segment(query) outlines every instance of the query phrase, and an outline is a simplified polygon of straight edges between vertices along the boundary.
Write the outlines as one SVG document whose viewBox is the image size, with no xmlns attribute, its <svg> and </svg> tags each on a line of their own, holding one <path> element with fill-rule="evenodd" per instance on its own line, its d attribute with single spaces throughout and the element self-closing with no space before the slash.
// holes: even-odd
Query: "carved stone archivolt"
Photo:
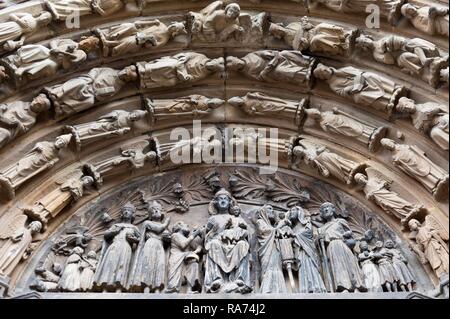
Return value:
<svg viewBox="0 0 450 319">
<path fill-rule="evenodd" d="M 347 292 L 369 294 L 374 298 L 406 297 L 411 290 L 435 296 L 430 290 L 448 285 L 448 94 L 448 4 L 430 0 L 275 1 L 253 0 L 179 3 L 167 0 L 46 0 L 28 1 L 0 0 L 0 239 L 0 296 L 14 297 L 32 290 L 45 294 L 93 296 L 101 291 L 126 296 L 154 293 L 250 294 L 269 293 L 285 296 Z M 186 152 L 192 162 L 175 162 L 172 156 Z M 380 21 L 366 9 L 377 5 Z M 184 131 L 181 139 L 173 139 L 172 132 Z M 250 157 L 255 148 L 260 152 L 254 160 Z M 218 153 L 215 162 L 207 160 Z"/>
</svg>

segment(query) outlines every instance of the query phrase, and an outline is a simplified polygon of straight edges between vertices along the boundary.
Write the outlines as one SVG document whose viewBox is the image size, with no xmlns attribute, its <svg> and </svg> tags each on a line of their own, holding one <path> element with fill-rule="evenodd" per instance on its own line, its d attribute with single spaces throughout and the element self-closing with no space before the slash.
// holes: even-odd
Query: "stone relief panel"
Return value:
<svg viewBox="0 0 450 319">
<path fill-rule="evenodd" d="M 304 176 L 282 171 L 272 175 L 259 175 L 254 168 L 225 166 L 220 169 L 197 168 L 193 171 L 176 171 L 138 179 L 102 196 L 99 200 L 82 208 L 50 238 L 41 247 L 29 264 L 31 268 L 18 284 L 25 291 L 32 289 L 41 292 L 102 292 L 145 293 L 298 293 L 411 291 L 429 285 L 408 246 L 387 224 L 356 200 L 326 184 Z M 415 249 L 427 249 L 417 234 L 409 244 Z M 412 218 L 409 226 L 415 230 L 424 226 Z M 40 231 L 41 223 L 30 225 L 27 232 Z M 429 218 L 420 217 L 426 226 Z M 443 234 L 442 243 L 449 239 Z M 9 249 L 7 244 L 0 249 Z M 418 241 L 422 246 L 415 246 Z"/>
</svg>

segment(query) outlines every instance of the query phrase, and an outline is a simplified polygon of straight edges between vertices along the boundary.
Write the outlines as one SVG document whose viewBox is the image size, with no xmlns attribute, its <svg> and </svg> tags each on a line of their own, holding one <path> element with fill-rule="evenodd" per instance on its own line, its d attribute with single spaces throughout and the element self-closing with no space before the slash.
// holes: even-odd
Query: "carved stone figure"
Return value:
<svg viewBox="0 0 450 319">
<path fill-rule="evenodd" d="M 95 290 L 118 291 L 122 290 L 127 286 L 127 282 L 132 259 L 133 247 L 138 243 L 141 236 L 137 227 L 132 224 L 136 210 L 137 209 L 130 203 L 121 208 L 121 222 L 115 224 L 104 233 L 104 240 L 98 266 L 95 273 L 93 286 Z"/>
<path fill-rule="evenodd" d="M 411 146 L 403 144 L 399 144 L 392 140 L 385 138 L 380 141 L 383 147 L 392 152 L 392 157 L 394 165 L 402 171 L 416 180 L 420 183 L 438 200 L 442 199 L 448 192 L 449 176 L 446 171 L 435 164 L 425 156 L 424 152 L 416 146 Z"/>
<path fill-rule="evenodd" d="M 355 34 L 355 30 L 347 30 L 342 27 L 328 23 L 323 22 L 316 25 L 313 25 L 305 15 L 299 22 L 294 22 L 284 26 L 281 24 L 270 24 L 269 33 L 276 38 L 282 40 L 294 50 L 304 51 L 306 50 L 310 52 L 332 57 L 337 55 L 346 56 L 350 53 Z"/>
<path fill-rule="evenodd" d="M 205 231 L 205 245 L 206 255 L 204 284 L 207 292 L 211 293 L 226 292 L 224 293 L 233 292 L 247 293 L 252 291 L 252 286 L 250 280 L 250 247 L 248 241 L 248 235 L 246 231 L 238 231 L 241 235 L 237 238 L 230 240 L 230 236 L 236 233 L 234 228 L 243 228 L 242 222 L 237 227 L 230 215 L 232 207 L 238 206 L 236 202 L 232 197 L 230 193 L 225 190 L 220 190 L 215 195 L 209 206 L 209 212 L 211 216 L 208 220 Z"/>
<path fill-rule="evenodd" d="M 26 37 L 37 31 L 39 29 L 48 25 L 51 21 L 52 17 L 50 13 L 45 10 L 36 17 L 29 13 L 12 13 L 9 17 L 9 21 L 0 23 L 0 44 L 3 49 L 7 51 L 12 51 L 20 47 L 24 44 Z"/>
<path fill-rule="evenodd" d="M 80 16 L 90 15 L 95 13 L 102 16 L 106 16 L 111 15 L 118 12 L 123 9 L 126 4 L 127 0 L 45 0 L 45 3 L 49 11 L 51 11 L 55 19 L 60 21 L 64 21 L 69 18 L 75 15 Z"/>
<path fill-rule="evenodd" d="M 429 102 L 421 104 L 416 104 L 414 100 L 404 97 L 399 99 L 396 109 L 399 112 L 408 114 L 415 128 L 425 134 L 429 135 L 432 140 L 440 147 L 444 150 L 449 150 L 449 116 L 443 105 L 438 104 L 433 102 Z"/>
<path fill-rule="evenodd" d="M 40 94 L 30 102 L 16 101 L 0 104 L 0 149 L 15 138 L 26 133 L 35 125 L 38 115 L 50 109 L 50 101 L 44 94 Z"/>
<path fill-rule="evenodd" d="M 122 147 L 120 155 L 111 157 L 92 164 L 89 163 L 84 165 L 84 169 L 88 172 L 90 176 L 94 177 L 95 183 L 97 187 L 102 185 L 104 177 L 107 176 L 120 166 L 126 165 L 128 169 L 134 170 L 143 168 L 147 162 L 156 163 L 159 158 L 159 150 L 155 148 L 155 146 L 151 141 L 141 141 L 131 145 Z"/>
<path fill-rule="evenodd" d="M 357 46 L 367 51 L 372 52 L 374 59 L 378 62 L 385 64 L 392 65 L 396 64 L 401 68 L 403 72 L 415 77 L 419 76 L 435 88 L 440 83 L 440 70 L 448 66 L 448 55 L 442 57 L 437 46 L 430 42 L 419 38 L 407 39 L 403 37 L 392 35 L 381 38 L 375 41 L 370 37 L 366 35 L 362 35 L 356 39 Z"/>
<path fill-rule="evenodd" d="M 333 135 L 342 135 L 357 140 L 367 146 L 370 151 L 376 151 L 380 144 L 380 140 L 385 137 L 387 131 L 387 127 L 376 127 L 363 122 L 357 118 L 351 115 L 334 108 L 332 112 L 329 111 L 321 112 L 317 109 L 312 108 L 306 110 L 307 117 L 314 119 L 320 126 L 322 130 Z"/>
<path fill-rule="evenodd" d="M 367 14 L 366 9 L 368 5 L 376 5 L 379 9 L 379 14 L 386 19 L 393 25 L 396 21 L 398 12 L 404 0 L 388 0 L 384 1 L 376 0 L 335 0 L 337 1 L 329 0 L 312 0 L 311 3 L 314 4 L 320 4 L 331 10 L 336 12 L 347 13 L 359 13 L 360 15 Z"/>
<path fill-rule="evenodd" d="M 80 247 L 86 249 L 93 238 L 93 235 L 89 233 L 89 229 L 85 226 L 79 226 L 81 225 L 69 228 L 61 237 L 57 239 L 52 248 L 55 254 L 68 256 L 72 251 L 74 247 Z"/>
<path fill-rule="evenodd" d="M 425 213 L 426 210 L 423 205 L 415 204 L 410 201 L 403 198 L 398 194 L 390 190 L 391 181 L 389 180 L 379 172 L 371 168 L 366 168 L 366 176 L 361 173 L 356 174 L 354 178 L 357 183 L 362 186 L 367 200 L 373 201 L 386 212 L 394 216 L 401 221 L 405 227 L 407 221 L 420 213 Z"/>
<path fill-rule="evenodd" d="M 163 212 L 162 206 L 157 202 L 151 202 L 148 208 L 148 220 L 144 221 L 142 228 L 142 236 L 137 250 L 136 255 L 130 275 L 129 286 L 133 289 L 143 289 L 145 293 L 152 292 L 159 293 L 163 291 L 164 287 L 166 268 L 166 259 L 163 244 L 163 238 L 168 231 L 168 226 L 170 222 L 170 217 L 165 218 Z"/>
<path fill-rule="evenodd" d="M 351 291 L 362 291 L 366 290 L 356 256 L 353 253 L 346 242 L 354 237 L 346 220 L 341 218 L 336 218 L 336 209 L 334 204 L 327 202 L 320 205 L 320 216 L 326 222 L 318 229 L 319 241 L 321 244 L 323 257 L 329 261 L 329 269 L 325 269 L 326 272 L 331 272 L 333 280 L 332 284 L 336 292 Z"/>
<path fill-rule="evenodd" d="M 49 218 L 55 218 L 62 210 L 73 202 L 78 200 L 83 196 L 85 189 L 93 184 L 94 180 L 92 177 L 83 175 L 80 169 L 66 176 L 61 180 L 57 182 L 58 188 L 50 192 L 37 201 L 34 205 L 23 209 L 24 214 L 25 214 L 32 218 L 41 221 L 45 226 L 48 222 Z"/>
<path fill-rule="evenodd" d="M 369 292 L 382 292 L 381 281 L 380 275 L 377 267 L 374 262 L 374 253 L 371 251 L 369 249 L 368 243 L 362 240 L 359 245 L 360 249 L 360 252 L 358 256 L 358 259 L 360 263 L 365 286 Z"/>
<path fill-rule="evenodd" d="M 191 32 L 195 40 L 206 42 L 224 42 L 232 40 L 248 44 L 257 43 L 262 41 L 263 33 L 263 29 L 266 19 L 266 13 L 262 13 L 252 17 L 248 14 L 242 13 L 239 4 L 235 3 L 226 4 L 226 1 L 214 1 L 209 5 L 198 13 L 190 11 L 189 16 L 191 20 Z"/>
<path fill-rule="evenodd" d="M 160 105 L 155 105 L 150 99 L 146 99 L 147 107 L 150 111 L 150 117 L 152 118 L 152 122 L 159 120 L 169 120 L 188 115 L 192 116 L 194 118 L 200 118 L 209 114 L 215 109 L 223 105 L 226 102 L 217 98 L 210 98 L 200 95 L 194 95 L 172 99 L 168 104 Z"/>
<path fill-rule="evenodd" d="M 403 255 L 395 246 L 394 242 L 391 240 L 387 240 L 385 243 L 385 247 L 388 252 L 392 254 L 392 262 L 394 269 L 396 273 L 397 283 L 401 291 L 413 291 L 413 286 L 415 282 L 414 276 L 408 267 L 406 258 Z"/>
<path fill-rule="evenodd" d="M 185 25 L 181 22 L 175 22 L 167 26 L 167 25 L 158 20 L 147 21 L 143 20 L 128 23 L 124 23 L 109 28 L 105 30 L 98 29 L 96 31 L 99 35 L 102 42 L 103 56 L 118 56 L 140 52 L 144 49 L 154 48 L 155 49 L 165 46 L 169 41 L 179 35 L 186 34 Z"/>
<path fill-rule="evenodd" d="M 11 224 L 3 226 L 5 227 L 0 234 L 0 239 L 5 241 L 4 242 L 0 249 L 0 275 L 9 276 L 20 262 L 28 258 L 33 248 L 33 236 L 40 232 L 42 229 L 42 225 L 40 222 L 36 221 L 31 222 L 28 226 L 25 226 L 27 218 L 25 215 L 18 215 Z"/>
<path fill-rule="evenodd" d="M 381 284 L 387 292 L 397 292 L 397 284 L 399 279 L 393 265 L 393 255 L 389 248 L 390 246 L 387 241 L 383 245 L 383 241 L 378 241 L 374 250 L 374 255 L 379 271 L 381 280 Z"/>
<path fill-rule="evenodd" d="M 283 223 L 279 223 L 271 205 L 264 205 L 258 212 L 258 218 L 256 222 L 256 232 L 259 244 L 258 253 L 261 270 L 260 289 L 259 293 L 286 293 L 287 289 L 285 283 L 283 272 L 283 267 L 281 254 L 276 235 L 277 235 L 277 230 L 283 226 Z"/>
<path fill-rule="evenodd" d="M 321 264 L 314 238 L 313 228 L 310 217 L 306 215 L 305 211 L 301 207 L 295 206 L 289 211 L 288 216 L 291 222 L 294 235 L 294 249 L 297 262 L 299 281 L 299 293 L 323 293 L 327 292 L 320 272 L 321 268 Z"/>
<path fill-rule="evenodd" d="M 264 50 L 247 54 L 244 58 L 239 58 L 231 56 L 227 57 L 227 69 L 240 72 L 251 79 L 272 83 L 277 82 L 284 82 L 298 85 L 303 88 L 308 88 L 310 84 L 312 68 L 316 59 L 302 55 L 300 51 L 282 51 Z"/>
<path fill-rule="evenodd" d="M 170 254 L 168 264 L 167 287 L 166 292 L 174 293 L 175 292 L 179 292 L 184 280 L 188 283 L 188 292 L 193 293 L 199 270 L 198 268 L 199 256 L 202 248 L 201 246 L 194 250 L 191 249 L 191 242 L 197 237 L 201 235 L 199 230 L 195 230 L 191 233 L 189 226 L 185 223 L 180 221 L 175 224 L 172 229 Z"/>
<path fill-rule="evenodd" d="M 58 286 L 59 290 L 64 291 L 75 292 L 81 290 L 81 276 L 82 262 L 83 258 L 82 255 L 85 251 L 80 247 L 75 247 L 72 251 L 71 255 L 67 258 Z"/>
<path fill-rule="evenodd" d="M 171 56 L 166 56 L 150 62 L 137 62 L 141 88 L 149 89 L 153 88 L 170 87 L 185 83 L 191 83 L 199 81 L 207 77 L 212 74 L 220 71 L 224 71 L 224 58 L 211 59 L 202 54 L 194 52 L 186 52 Z"/>
<path fill-rule="evenodd" d="M 60 150 L 65 148 L 69 145 L 72 135 L 63 135 L 57 137 L 54 142 L 45 141 L 36 143 L 34 147 L 20 159 L 15 163 L 3 169 L 0 173 L 0 187 L 8 198 L 13 198 L 15 195 L 15 190 L 31 178 L 52 167 L 59 161 L 59 156 Z"/>
<path fill-rule="evenodd" d="M 408 224 L 411 231 L 410 238 L 415 242 L 412 246 L 413 249 L 419 257 L 423 264 L 429 264 L 439 279 L 449 275 L 449 250 L 448 241 L 449 237 L 448 233 L 435 217 L 429 215 L 425 217 L 425 221 L 422 223 L 415 219 L 410 220 Z"/>
<path fill-rule="evenodd" d="M 433 6 L 435 5 L 418 7 L 409 3 L 405 3 L 401 8 L 401 12 L 403 16 L 407 18 L 410 22 L 416 29 L 428 34 L 433 35 L 442 35 L 448 37 L 449 35 L 449 9 L 445 7 Z"/>
<path fill-rule="evenodd" d="M 5 58 L 4 59 L 11 71 L 18 86 L 29 81 L 53 76 L 61 69 L 66 70 L 82 63 L 87 59 L 87 54 L 97 48 L 99 40 L 93 36 L 82 40 L 78 43 L 70 39 L 59 39 L 51 41 L 48 49 L 45 45 L 35 44 L 25 45 L 18 49 L 16 53 Z"/>
<path fill-rule="evenodd" d="M 286 100 L 271 96 L 258 92 L 251 92 L 242 97 L 233 97 L 228 100 L 228 103 L 236 107 L 240 107 L 245 113 L 251 116 L 256 115 L 264 116 L 268 115 L 273 116 L 279 116 L 285 118 L 294 119 L 294 123 L 299 126 L 301 125 L 305 112 L 304 108 L 307 103 L 306 99 L 303 99 L 297 102 Z"/>
<path fill-rule="evenodd" d="M 350 66 L 337 69 L 319 64 L 314 70 L 314 76 L 319 79 L 326 81 L 332 91 L 337 94 L 345 98 L 353 100 L 355 103 L 389 113 L 392 111 L 398 99 L 404 92 L 404 87 L 383 76 L 374 73 L 361 70 Z"/>
<path fill-rule="evenodd" d="M 59 117 L 65 117 L 82 111 L 92 107 L 97 103 L 105 100 L 117 94 L 127 82 L 131 82 L 137 80 L 136 66 L 130 66 L 121 70 L 117 70 L 110 68 L 93 68 L 88 73 L 69 80 L 64 83 L 45 88 L 44 90 L 51 100 L 55 108 L 56 115 Z"/>
<path fill-rule="evenodd" d="M 40 277 L 36 281 L 30 285 L 30 288 L 40 292 L 58 292 L 58 283 L 60 279 L 63 270 L 61 264 L 57 263 L 53 263 L 50 271 L 41 266 L 35 269 L 35 273 Z"/>
<path fill-rule="evenodd" d="M 96 121 L 86 123 L 72 126 L 67 126 L 66 129 L 72 133 L 78 150 L 81 150 L 84 145 L 98 141 L 119 136 L 125 135 L 131 132 L 134 127 L 134 123 L 146 117 L 148 112 L 140 110 L 129 111 L 119 110 L 114 110 L 102 116 Z"/>
<path fill-rule="evenodd" d="M 309 141 L 299 140 L 297 145 L 293 145 L 292 153 L 298 160 L 302 160 L 305 164 L 316 168 L 323 177 L 328 177 L 332 176 L 341 181 L 347 184 L 352 184 L 354 175 L 363 169 L 365 165 L 345 158 L 328 150 L 325 146 L 321 146 Z"/>
<path fill-rule="evenodd" d="M 82 258 L 81 265 L 80 288 L 81 291 L 89 291 L 92 287 L 95 274 L 95 271 L 98 263 L 96 251 L 89 251 L 87 255 Z"/>
</svg>

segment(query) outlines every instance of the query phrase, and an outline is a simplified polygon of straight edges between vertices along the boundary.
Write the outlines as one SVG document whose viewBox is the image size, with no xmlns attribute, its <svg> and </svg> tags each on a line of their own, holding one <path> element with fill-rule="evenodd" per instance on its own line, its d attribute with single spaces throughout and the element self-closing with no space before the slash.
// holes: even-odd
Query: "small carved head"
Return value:
<svg viewBox="0 0 450 319">
<path fill-rule="evenodd" d="M 49 24 L 52 20 L 52 16 L 50 12 L 47 11 L 43 11 L 37 18 L 38 26 L 45 26 Z"/>
<path fill-rule="evenodd" d="M 96 259 L 97 257 L 97 255 L 95 251 L 89 251 L 87 255 L 87 258 L 92 259 Z"/>
<path fill-rule="evenodd" d="M 269 220 L 269 221 L 274 222 L 276 221 L 277 217 L 273 208 L 271 205 L 267 205 L 267 204 L 261 208 L 261 212 L 265 212 L 266 215 Z"/>
<path fill-rule="evenodd" d="M 237 19 L 240 15 L 241 10 L 239 5 L 236 3 L 232 3 L 228 5 L 227 5 L 225 9 L 225 13 L 228 18 L 233 19 Z"/>
<path fill-rule="evenodd" d="M 312 108 L 306 110 L 307 116 L 315 120 L 320 120 L 322 118 L 322 114 L 318 109 Z"/>
<path fill-rule="evenodd" d="M 161 204 L 160 205 L 157 201 L 153 201 L 151 202 L 150 202 L 148 207 L 149 217 L 152 220 L 161 220 L 163 217 L 163 208 Z"/>
<path fill-rule="evenodd" d="M 334 204 L 329 202 L 324 202 L 320 207 L 320 217 L 327 221 L 331 220 L 335 215 L 336 213 L 336 208 Z"/>
<path fill-rule="evenodd" d="M 94 178 L 90 176 L 86 176 L 86 175 L 81 178 L 81 179 L 83 186 L 86 187 L 91 186 L 94 182 Z"/>
<path fill-rule="evenodd" d="M 375 246 L 378 250 L 382 248 L 383 248 L 384 244 L 383 241 L 378 240 L 375 244 Z"/>
<path fill-rule="evenodd" d="M 63 268 L 61 264 L 56 262 L 54 263 L 53 263 L 52 267 L 52 271 L 56 274 L 58 275 L 62 273 Z"/>
<path fill-rule="evenodd" d="M 129 120 L 135 122 L 133 121 L 138 121 L 144 118 L 147 114 L 147 112 L 142 110 L 137 110 L 130 112 L 130 113 L 128 117 Z"/>
<path fill-rule="evenodd" d="M 394 142 L 393 140 L 386 138 L 382 138 L 380 142 L 382 146 L 388 150 L 392 150 L 391 151 L 395 150 L 396 146 L 395 140 Z"/>
<path fill-rule="evenodd" d="M 67 147 L 70 143 L 72 138 L 72 134 L 67 134 L 59 136 L 55 139 L 55 140 L 54 144 L 57 149 L 62 149 Z"/>
<path fill-rule="evenodd" d="M 354 179 L 356 183 L 362 186 L 366 185 L 367 183 L 367 178 L 364 174 L 360 173 L 356 173 L 358 174 L 355 174 Z"/>
<path fill-rule="evenodd" d="M 172 232 L 174 233 L 181 232 L 185 237 L 189 236 L 190 232 L 190 228 L 189 225 L 188 225 L 182 221 L 178 221 L 177 224 L 176 222 L 172 228 Z"/>
<path fill-rule="evenodd" d="M 414 18 L 417 14 L 417 9 L 414 5 L 410 4 L 406 3 L 408 4 L 404 4 L 401 8 L 401 11 L 402 15 L 409 19 L 410 19 Z"/>
<path fill-rule="evenodd" d="M 186 35 L 187 33 L 185 26 L 186 25 L 182 22 L 174 22 L 168 26 L 169 31 L 172 37 L 175 37 L 179 35 Z"/>
<path fill-rule="evenodd" d="M 306 155 L 306 149 L 302 146 L 295 146 L 292 150 L 292 154 L 297 157 L 302 158 L 303 158 L 304 155 Z"/>
<path fill-rule="evenodd" d="M 175 183 L 173 186 L 173 192 L 178 196 L 182 195 L 184 192 L 184 191 L 183 187 L 181 183 Z"/>
<path fill-rule="evenodd" d="M 356 46 L 361 49 L 365 51 L 368 51 L 373 50 L 373 38 L 367 35 L 361 34 L 356 40 Z"/>
<path fill-rule="evenodd" d="M 77 246 L 73 248 L 72 253 L 73 254 L 82 255 L 84 253 L 84 249 L 80 248 L 82 247 Z"/>
<path fill-rule="evenodd" d="M 123 206 L 121 210 L 121 217 L 123 221 L 128 221 L 132 222 L 134 218 L 134 214 L 136 213 L 136 209 L 134 205 L 131 203 L 129 202 Z"/>
<path fill-rule="evenodd" d="M 212 109 L 215 109 L 219 107 L 225 103 L 225 101 L 221 99 L 217 98 L 210 98 L 212 99 L 208 99 L 207 102 L 208 107 Z"/>
<path fill-rule="evenodd" d="M 279 23 L 271 23 L 269 29 L 269 34 L 278 39 L 283 39 L 283 38 L 285 35 L 285 29 L 283 25 Z"/>
<path fill-rule="evenodd" d="M 334 71 L 333 68 L 327 66 L 323 64 L 319 63 L 315 69 L 313 73 L 314 75 L 317 79 L 326 80 L 330 79 L 333 75 Z"/>
<path fill-rule="evenodd" d="M 395 245 L 393 241 L 391 240 L 386 240 L 386 242 L 384 244 L 385 247 L 389 249 L 395 248 L 394 247 Z"/>
<path fill-rule="evenodd" d="M 239 217 L 240 216 L 242 211 L 240 207 L 238 206 L 233 206 L 231 210 L 231 214 L 237 217 Z"/>
<path fill-rule="evenodd" d="M 78 45 L 79 49 L 80 49 L 87 53 L 94 51 L 99 47 L 100 39 L 94 36 L 89 36 L 91 37 L 87 37 L 81 40 Z"/>
<path fill-rule="evenodd" d="M 37 221 L 34 221 L 30 223 L 28 227 L 31 233 L 34 234 L 38 233 L 42 230 L 42 226 L 43 226 L 41 222 Z"/>
<path fill-rule="evenodd" d="M 31 102 L 30 106 L 31 110 L 35 113 L 40 113 L 46 111 L 50 109 L 51 103 L 47 96 L 44 94 L 40 94 L 34 98 Z"/>
<path fill-rule="evenodd" d="M 138 77 L 137 70 L 136 66 L 132 65 L 130 66 L 129 66 L 120 71 L 118 76 L 119 76 L 120 79 L 126 82 L 131 82 L 137 80 Z"/>
<path fill-rule="evenodd" d="M 215 200 L 215 204 L 216 208 L 220 211 L 227 210 L 230 208 L 231 202 L 231 197 L 228 192 L 224 191 L 225 190 L 220 190 L 220 191 L 216 193 Z"/>
<path fill-rule="evenodd" d="M 371 229 L 369 229 L 364 232 L 364 237 L 365 241 L 369 242 L 373 240 L 375 238 L 375 234 L 373 230 Z"/>
<path fill-rule="evenodd" d="M 233 97 L 229 99 L 228 100 L 228 104 L 233 105 L 231 106 L 239 107 L 243 105 L 244 105 L 245 101 L 242 97 Z"/>
<path fill-rule="evenodd" d="M 408 226 L 411 231 L 415 231 L 418 230 L 421 225 L 421 224 L 418 220 L 414 219 L 412 219 L 408 222 Z"/>
<path fill-rule="evenodd" d="M 369 249 L 368 243 L 367 242 L 363 240 L 364 241 L 360 241 L 359 246 L 359 247 L 361 251 L 361 252 L 368 251 Z"/>
<path fill-rule="evenodd" d="M 396 106 L 396 110 L 399 112 L 403 113 L 407 113 L 412 114 L 416 112 L 416 110 L 415 101 L 406 97 L 401 97 L 398 102 Z"/>
</svg>

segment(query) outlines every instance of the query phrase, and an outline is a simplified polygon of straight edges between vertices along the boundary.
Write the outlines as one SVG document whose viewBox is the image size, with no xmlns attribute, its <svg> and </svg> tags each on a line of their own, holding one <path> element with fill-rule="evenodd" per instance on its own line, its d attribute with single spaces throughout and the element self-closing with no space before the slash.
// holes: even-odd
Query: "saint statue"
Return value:
<svg viewBox="0 0 450 319">
<path fill-rule="evenodd" d="M 360 251 L 358 255 L 358 259 L 361 266 L 361 270 L 363 277 L 365 286 L 369 292 L 382 292 L 381 281 L 380 275 L 377 267 L 374 261 L 375 257 L 373 251 L 370 250 L 367 241 L 361 241 L 359 245 Z"/>
<path fill-rule="evenodd" d="M 414 285 L 416 281 L 415 280 L 414 276 L 409 268 L 407 264 L 407 260 L 400 251 L 399 249 L 395 248 L 395 243 L 391 240 L 387 240 L 385 243 L 385 247 L 392 255 L 392 262 L 396 275 L 397 280 L 397 284 L 402 291 L 413 291 Z"/>
<path fill-rule="evenodd" d="M 90 291 L 93 285 L 93 282 L 97 265 L 98 264 L 97 255 L 95 251 L 89 251 L 87 255 L 83 257 L 82 261 L 81 262 L 81 266 L 80 287 L 81 291 Z"/>
<path fill-rule="evenodd" d="M 141 236 L 136 226 L 132 224 L 133 222 L 136 209 L 130 202 L 121 208 L 121 222 L 115 224 L 104 233 L 104 239 L 98 266 L 95 273 L 93 286 L 95 290 L 114 291 L 121 291 L 127 287 L 127 282 L 131 265 L 134 245 L 138 244 Z"/>
<path fill-rule="evenodd" d="M 403 16 L 407 18 L 414 27 L 418 30 L 431 35 L 442 35 L 448 38 L 449 34 L 449 11 L 448 7 L 434 6 L 436 5 L 418 7 L 410 3 L 405 3 L 401 8 L 401 12 Z"/>
<path fill-rule="evenodd" d="M 76 292 L 81 290 L 81 275 L 82 263 L 83 259 L 82 255 L 84 252 L 83 248 L 76 246 L 78 247 L 73 248 L 72 252 L 69 256 L 66 262 L 65 266 L 58 284 L 58 287 L 60 291 Z"/>
<path fill-rule="evenodd" d="M 387 292 L 398 292 L 397 284 L 399 279 L 393 265 L 393 255 L 389 248 L 390 246 L 387 240 L 383 245 L 383 241 L 378 241 L 374 250 L 374 255 L 378 268 L 381 280 L 381 284 Z"/>
</svg>

